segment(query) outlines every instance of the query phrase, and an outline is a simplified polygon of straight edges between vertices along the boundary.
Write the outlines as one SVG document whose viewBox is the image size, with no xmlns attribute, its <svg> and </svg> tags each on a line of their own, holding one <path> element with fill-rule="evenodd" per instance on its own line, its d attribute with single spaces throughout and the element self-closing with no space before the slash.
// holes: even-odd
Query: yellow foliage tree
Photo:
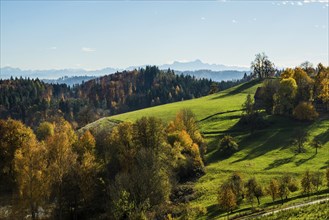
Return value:
<svg viewBox="0 0 329 220">
<path fill-rule="evenodd" d="M 303 121 L 311 121 L 315 120 L 318 116 L 319 115 L 316 111 L 314 107 L 311 103 L 305 102 L 300 102 L 295 108 L 293 111 L 293 116 L 297 119 Z"/>
<path fill-rule="evenodd" d="M 46 149 L 42 143 L 38 143 L 34 134 L 32 134 L 32 130 L 30 130 L 31 134 L 30 139 L 23 143 L 21 147 L 15 153 L 15 157 L 14 161 L 17 181 L 18 183 L 19 193 L 24 205 L 29 208 L 31 215 L 32 219 L 37 219 L 38 208 L 45 200 L 50 193 L 49 188 L 49 177 L 47 167 Z"/>
<path fill-rule="evenodd" d="M 55 191 L 58 210 L 59 211 L 58 216 L 59 219 L 63 219 L 63 183 L 65 176 L 72 172 L 77 163 L 77 159 L 78 155 L 73 151 L 73 145 L 76 141 L 77 137 L 72 127 L 68 122 L 63 119 L 59 119 L 59 120 L 55 125 L 55 130 L 54 135 L 50 137 L 46 140 L 46 144 L 48 149 L 49 171 L 52 174 L 51 177 L 52 184 Z"/>
</svg>

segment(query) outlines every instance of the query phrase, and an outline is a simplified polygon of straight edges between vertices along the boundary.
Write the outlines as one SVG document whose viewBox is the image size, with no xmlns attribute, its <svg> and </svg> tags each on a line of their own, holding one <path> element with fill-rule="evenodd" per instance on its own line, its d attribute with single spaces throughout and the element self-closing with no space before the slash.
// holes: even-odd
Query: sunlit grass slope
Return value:
<svg viewBox="0 0 329 220">
<path fill-rule="evenodd" d="M 252 134 L 247 130 L 242 128 L 237 124 L 241 115 L 242 104 L 248 94 L 254 94 L 261 82 L 253 81 L 238 86 L 212 95 L 196 99 L 163 105 L 118 115 L 102 119 L 93 123 L 98 124 L 103 124 L 107 121 L 124 121 L 128 120 L 132 121 L 144 116 L 154 116 L 159 117 L 166 121 L 173 119 L 178 111 L 183 108 L 190 108 L 196 115 L 201 131 L 205 136 L 208 143 L 208 151 L 206 155 L 206 174 L 195 183 L 195 188 L 199 197 L 191 202 L 191 206 L 201 206 L 207 209 L 207 215 L 200 218 L 207 219 L 217 219 L 222 217 L 226 214 L 220 211 L 217 205 L 217 193 L 220 185 L 233 171 L 239 171 L 246 180 L 251 177 L 255 176 L 264 187 L 272 177 L 279 177 L 284 173 L 289 173 L 296 177 L 299 181 L 302 175 L 305 170 L 315 171 L 319 170 L 323 172 L 325 168 L 329 166 L 329 121 L 328 116 L 323 116 L 314 123 L 302 123 L 286 117 L 272 116 L 266 116 L 266 120 L 269 126 L 264 129 L 256 131 Z M 218 143 L 220 138 L 225 134 L 229 134 L 237 140 L 239 145 L 239 151 L 229 157 L 223 157 L 218 150 Z M 296 154 L 296 147 L 293 143 L 293 137 L 298 127 L 306 130 L 308 134 L 308 141 L 305 145 L 306 153 Z M 308 145 L 315 137 L 319 138 L 324 145 L 315 156 L 315 150 Z M 237 211 L 247 211 L 251 204 L 243 203 Z M 262 204 L 271 202 L 270 196 L 261 199 Z M 300 191 L 290 195 L 295 196 L 300 194 Z"/>
<path fill-rule="evenodd" d="M 254 81 L 252 82 L 246 83 L 229 89 L 212 95 L 195 99 L 162 105 L 144 109 L 117 115 L 111 117 L 109 118 L 123 121 L 130 120 L 135 120 L 143 116 L 155 116 L 160 118 L 164 120 L 164 121 L 168 121 L 174 118 L 177 112 L 183 108 L 189 108 L 195 113 L 198 120 L 201 120 L 207 117 L 217 113 L 221 113 L 234 110 L 238 111 L 242 108 L 241 106 L 244 101 L 247 94 L 254 94 L 260 82 Z"/>
</svg>

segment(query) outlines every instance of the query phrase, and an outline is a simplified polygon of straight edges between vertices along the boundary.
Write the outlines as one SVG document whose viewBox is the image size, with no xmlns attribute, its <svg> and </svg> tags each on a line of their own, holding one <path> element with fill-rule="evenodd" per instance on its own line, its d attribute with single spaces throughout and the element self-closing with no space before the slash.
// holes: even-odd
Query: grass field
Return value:
<svg viewBox="0 0 329 220">
<path fill-rule="evenodd" d="M 202 219 L 218 219 L 224 217 L 226 214 L 220 211 L 217 205 L 217 192 L 221 184 L 232 172 L 237 171 L 241 173 L 245 180 L 254 176 L 264 187 L 272 177 L 279 177 L 285 173 L 289 173 L 296 177 L 299 182 L 302 175 L 305 170 L 316 171 L 321 170 L 323 173 L 325 168 L 329 166 L 329 117 L 323 116 L 313 123 L 301 123 L 289 118 L 277 116 L 265 116 L 266 120 L 269 125 L 264 129 L 256 131 L 252 134 L 246 129 L 242 129 L 237 124 L 241 115 L 242 105 L 246 98 L 247 94 L 254 94 L 260 82 L 254 81 L 211 95 L 196 99 L 163 105 L 118 115 L 103 119 L 94 123 L 102 124 L 107 120 L 132 121 L 143 116 L 154 116 L 162 118 L 165 122 L 171 120 L 180 109 L 185 108 L 189 108 L 195 113 L 198 120 L 201 131 L 205 135 L 208 145 L 208 151 L 206 155 L 206 174 L 195 183 L 195 188 L 199 197 L 191 202 L 191 206 L 201 206 L 207 209 L 207 215 L 199 217 Z M 225 134 L 229 134 L 237 140 L 239 145 L 239 151 L 229 157 L 223 157 L 218 150 L 218 145 L 219 139 Z M 306 153 L 296 154 L 296 147 L 293 143 L 293 138 L 296 128 L 306 129 L 308 141 L 305 145 Z M 319 138 L 324 144 L 316 155 L 315 150 L 308 145 L 315 137 Z M 250 204 L 242 203 L 236 212 L 249 210 Z M 261 199 L 262 207 L 268 203 L 271 203 L 271 198 L 268 196 Z M 299 195 L 300 191 L 290 195 L 293 197 Z"/>
<path fill-rule="evenodd" d="M 322 202 L 324 203 L 317 204 L 285 211 L 280 212 L 264 217 L 258 219 L 271 220 L 279 220 L 283 219 L 290 220 L 298 220 L 296 219 L 302 220 L 300 219 L 307 220 L 318 220 L 322 219 L 324 220 L 329 219 L 329 202 Z"/>
</svg>

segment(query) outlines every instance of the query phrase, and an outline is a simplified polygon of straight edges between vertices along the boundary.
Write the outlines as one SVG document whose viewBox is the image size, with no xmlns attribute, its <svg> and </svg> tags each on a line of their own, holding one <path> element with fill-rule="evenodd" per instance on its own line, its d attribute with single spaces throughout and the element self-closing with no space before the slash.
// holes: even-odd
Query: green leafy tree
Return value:
<svg viewBox="0 0 329 220">
<path fill-rule="evenodd" d="M 238 145 L 232 136 L 228 135 L 226 135 L 221 139 L 219 144 L 221 149 L 225 151 L 232 152 L 237 151 L 238 149 Z"/>
<path fill-rule="evenodd" d="M 294 142 L 297 146 L 297 152 L 300 153 L 304 152 L 304 145 L 307 140 L 307 132 L 300 128 L 296 130 L 294 137 Z"/>
<path fill-rule="evenodd" d="M 248 94 L 244 103 L 242 106 L 247 116 L 251 115 L 255 113 L 254 108 L 254 103 L 252 98 L 250 94 Z"/>
<path fill-rule="evenodd" d="M 322 142 L 321 144 L 320 140 L 314 139 L 311 143 L 311 145 L 314 149 L 315 147 L 315 154 L 319 153 L 318 152 L 318 149 L 321 148 L 322 148 Z"/>
<path fill-rule="evenodd" d="M 284 115 L 291 115 L 294 107 L 295 98 L 297 93 L 297 84 L 294 78 L 289 77 L 291 78 L 285 78 L 280 81 L 280 86 L 278 91 L 279 92 L 274 95 L 274 113 Z"/>
</svg>

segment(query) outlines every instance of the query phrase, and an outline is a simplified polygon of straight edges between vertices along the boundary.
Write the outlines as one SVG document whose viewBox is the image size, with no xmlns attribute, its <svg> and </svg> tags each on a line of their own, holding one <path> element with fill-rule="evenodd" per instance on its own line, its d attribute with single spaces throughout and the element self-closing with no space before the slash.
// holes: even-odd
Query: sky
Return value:
<svg viewBox="0 0 329 220">
<path fill-rule="evenodd" d="M 278 67 L 294 67 L 307 60 L 315 64 L 320 62 L 328 66 L 329 61 L 328 50 L 328 32 L 329 0 L 273 1 L 231 1 L 227 0 L 211 1 L 55 1 L 7 1 L 1 0 L 1 63 L 1 67 L 9 66 L 24 69 L 51 69 L 80 68 L 92 70 L 108 67 L 123 68 L 147 64 L 158 65 L 180 61 L 190 61 L 199 59 L 203 62 L 248 67 L 257 53 L 265 52 L 271 61 Z"/>
</svg>

